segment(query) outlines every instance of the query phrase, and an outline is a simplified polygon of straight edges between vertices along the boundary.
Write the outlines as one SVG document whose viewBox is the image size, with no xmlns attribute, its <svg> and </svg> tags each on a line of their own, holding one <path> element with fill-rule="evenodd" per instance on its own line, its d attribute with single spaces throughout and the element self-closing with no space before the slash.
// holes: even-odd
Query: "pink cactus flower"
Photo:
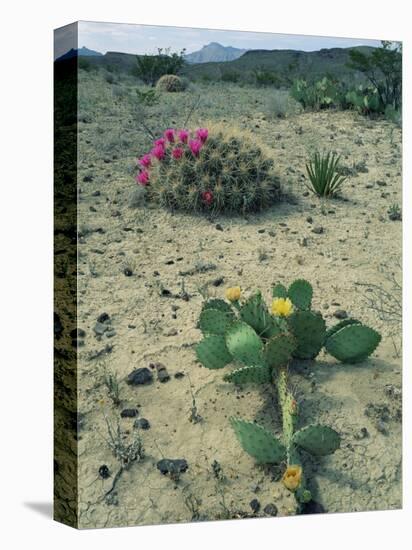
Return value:
<svg viewBox="0 0 412 550">
<path fill-rule="evenodd" d="M 154 145 L 155 147 L 159 146 L 160 147 L 165 148 L 166 142 L 164 138 L 160 138 L 154 141 Z"/>
<path fill-rule="evenodd" d="M 149 174 L 147 170 L 142 170 L 136 177 L 136 181 L 141 185 L 145 186 L 148 185 L 149 181 Z"/>
<path fill-rule="evenodd" d="M 187 143 L 189 136 L 189 131 L 182 129 L 183 130 L 179 130 L 177 133 L 179 140 L 183 143 Z"/>
<path fill-rule="evenodd" d="M 175 147 L 172 151 L 172 157 L 177 160 L 178 159 L 180 159 L 183 155 L 184 151 L 182 147 Z"/>
<path fill-rule="evenodd" d="M 208 137 L 208 129 L 206 128 L 199 128 L 198 130 L 197 128 L 196 134 L 197 138 L 203 143 L 205 143 Z"/>
<path fill-rule="evenodd" d="M 163 146 L 159 144 L 157 144 L 151 151 L 151 155 L 159 160 L 162 160 L 165 156 L 165 150 Z"/>
<path fill-rule="evenodd" d="M 190 140 L 189 143 L 189 147 L 193 155 L 197 157 L 202 147 L 202 142 L 198 140 Z"/>
<path fill-rule="evenodd" d="M 166 129 L 164 133 L 164 136 L 167 141 L 171 143 L 173 143 L 175 140 L 175 130 L 173 129 Z"/>
<path fill-rule="evenodd" d="M 151 158 L 149 154 L 145 154 L 143 157 L 138 160 L 139 165 L 144 168 L 149 168 L 151 165 Z"/>
<path fill-rule="evenodd" d="M 208 206 L 213 202 L 213 193 L 210 191 L 204 191 L 201 196 L 204 203 Z"/>
</svg>

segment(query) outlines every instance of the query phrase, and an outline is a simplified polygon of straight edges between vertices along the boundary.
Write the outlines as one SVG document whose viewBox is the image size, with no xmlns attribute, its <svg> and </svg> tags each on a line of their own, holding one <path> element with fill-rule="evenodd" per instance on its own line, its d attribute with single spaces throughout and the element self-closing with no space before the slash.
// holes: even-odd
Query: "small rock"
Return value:
<svg viewBox="0 0 412 550">
<path fill-rule="evenodd" d="M 174 328 L 165 333 L 165 336 L 176 336 L 178 333 L 177 329 Z"/>
<path fill-rule="evenodd" d="M 219 231 L 223 231 L 223 229 L 222 225 L 218 223 L 217 225 L 216 223 L 215 229 Z"/>
<path fill-rule="evenodd" d="M 269 504 L 267 505 L 266 505 L 263 511 L 266 515 L 271 516 L 277 516 L 278 511 L 277 507 L 273 504 Z"/>
<path fill-rule="evenodd" d="M 153 374 L 148 368 L 144 367 L 136 369 L 129 374 L 127 378 L 127 383 L 130 385 L 143 385 L 150 384 L 153 380 Z"/>
<path fill-rule="evenodd" d="M 98 322 L 97 322 L 94 327 L 93 329 L 96 335 L 103 335 L 105 331 L 109 330 L 108 329 L 108 326 L 105 324 Z"/>
<path fill-rule="evenodd" d="M 317 226 L 312 229 L 312 231 L 313 233 L 318 234 L 323 234 L 324 232 L 324 228 L 321 226 Z"/>
<path fill-rule="evenodd" d="M 106 337 L 109 338 L 114 337 L 116 335 L 116 331 L 113 329 L 106 331 Z"/>
<path fill-rule="evenodd" d="M 268 234 L 270 237 L 274 237 L 276 236 L 276 232 L 272 230 L 271 229 L 268 233 Z"/>
<path fill-rule="evenodd" d="M 101 195 L 101 192 L 98 190 L 97 190 L 93 192 L 92 195 L 93 197 L 97 197 Z"/>
<path fill-rule="evenodd" d="M 138 414 L 138 409 L 134 408 L 130 409 L 123 409 L 120 414 L 121 417 L 124 418 L 133 418 L 137 416 Z"/>
<path fill-rule="evenodd" d="M 85 175 L 83 178 L 83 182 L 89 182 L 93 181 L 93 176 L 91 175 Z"/>
<path fill-rule="evenodd" d="M 217 287 L 222 285 L 224 282 L 224 277 L 220 277 L 212 281 L 213 286 Z"/>
<path fill-rule="evenodd" d="M 335 318 L 342 320 L 348 318 L 348 315 L 346 311 L 344 310 L 336 310 L 333 315 L 334 315 Z"/>
<path fill-rule="evenodd" d="M 131 269 L 127 267 L 125 267 L 123 272 L 125 276 L 129 277 L 133 275 L 133 273 L 132 269 Z"/>
<path fill-rule="evenodd" d="M 185 373 L 183 372 L 179 372 L 181 371 L 177 372 L 174 375 L 174 376 L 176 379 L 180 379 L 184 377 L 185 375 Z"/>
<path fill-rule="evenodd" d="M 259 512 L 261 506 L 259 500 L 255 498 L 256 499 L 251 500 L 249 504 L 252 510 L 255 514 Z"/>
<path fill-rule="evenodd" d="M 157 469 L 164 475 L 169 474 L 167 473 L 173 474 L 186 472 L 188 468 L 188 462 L 184 459 L 162 459 L 157 462 Z"/>
<path fill-rule="evenodd" d="M 100 314 L 97 319 L 97 322 L 102 323 L 104 323 L 110 320 L 110 317 L 108 313 L 104 312 Z"/>
<path fill-rule="evenodd" d="M 266 230 L 263 228 L 264 229 L 260 229 L 259 228 L 258 233 L 261 234 L 265 233 Z"/>
<path fill-rule="evenodd" d="M 106 479 L 110 477 L 110 471 L 107 465 L 106 466 L 105 464 L 100 466 L 98 471 L 99 475 L 102 479 Z"/>
<path fill-rule="evenodd" d="M 381 420 L 380 419 L 377 423 L 376 427 L 378 431 L 384 435 L 386 435 L 388 434 L 388 430 L 386 424 Z"/>
<path fill-rule="evenodd" d="M 148 420 L 144 418 L 138 418 L 134 423 L 134 427 L 138 429 L 146 430 L 150 429 L 150 424 Z"/>
<path fill-rule="evenodd" d="M 167 371 L 167 368 L 161 363 L 154 363 L 149 365 L 151 369 L 155 368 L 157 370 L 157 374 L 159 382 L 164 383 L 170 380 L 170 377 Z"/>
<path fill-rule="evenodd" d="M 313 219 L 312 216 L 308 216 L 306 219 L 307 222 L 311 224 L 313 223 Z"/>
</svg>

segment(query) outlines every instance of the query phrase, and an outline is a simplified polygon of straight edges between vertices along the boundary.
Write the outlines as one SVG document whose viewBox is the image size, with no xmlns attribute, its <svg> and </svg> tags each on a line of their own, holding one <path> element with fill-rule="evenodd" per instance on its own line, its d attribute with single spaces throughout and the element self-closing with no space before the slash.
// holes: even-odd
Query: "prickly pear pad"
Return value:
<svg viewBox="0 0 412 550">
<path fill-rule="evenodd" d="M 261 365 L 257 366 L 248 366 L 237 369 L 228 374 L 224 376 L 224 381 L 229 381 L 236 384 L 242 384 L 253 383 L 260 384 L 269 383 L 271 380 L 271 372 L 269 368 L 265 365 Z"/>
<path fill-rule="evenodd" d="M 325 341 L 334 334 L 346 326 L 354 324 L 360 325 L 362 323 L 361 322 L 353 318 L 349 318 L 341 321 L 326 331 L 325 340 Z"/>
<path fill-rule="evenodd" d="M 334 453 L 340 446 L 341 439 L 338 433 L 330 427 L 321 425 L 310 425 L 295 433 L 292 440 L 294 444 L 300 447 L 311 454 L 317 456 L 325 456 Z"/>
<path fill-rule="evenodd" d="M 249 325 L 260 335 L 264 336 L 266 332 L 271 330 L 274 324 L 273 319 L 270 315 L 268 309 L 259 292 L 251 296 L 242 306 L 240 310 L 240 318 Z"/>
<path fill-rule="evenodd" d="M 203 334 L 219 334 L 223 335 L 227 329 L 234 319 L 234 315 L 231 311 L 230 313 L 221 311 L 216 309 L 208 308 L 201 312 L 199 323 L 201 329 Z"/>
<path fill-rule="evenodd" d="M 237 418 L 232 417 L 230 420 L 232 427 L 243 449 L 250 455 L 260 464 L 278 464 L 286 459 L 286 449 L 283 444 L 268 431 L 260 425 Z"/>
<path fill-rule="evenodd" d="M 227 349 L 224 337 L 220 335 L 210 335 L 196 345 L 196 355 L 199 362 L 205 367 L 211 369 L 218 369 L 222 368 L 232 361 L 232 357 Z"/>
<path fill-rule="evenodd" d="M 291 300 L 294 306 L 299 309 L 305 310 L 309 310 L 311 306 L 313 291 L 311 284 L 307 281 L 303 279 L 298 279 L 293 282 L 289 287 L 288 292 L 288 296 Z"/>
<path fill-rule="evenodd" d="M 275 336 L 268 341 L 265 347 L 264 352 L 265 362 L 271 367 L 277 367 L 287 365 L 292 358 L 292 355 L 296 348 L 297 344 L 296 340 L 292 334 L 288 333 L 282 333 L 276 336 Z"/>
<path fill-rule="evenodd" d="M 262 363 L 262 357 L 263 343 L 252 327 L 242 321 L 236 321 L 230 326 L 226 332 L 226 344 L 227 348 L 235 360 L 243 363 L 248 366 Z"/>
<path fill-rule="evenodd" d="M 363 361 L 375 351 L 381 340 L 381 335 L 371 328 L 360 324 L 351 324 L 340 329 L 327 339 L 325 343 L 325 348 L 330 354 L 343 363 L 355 363 Z"/>
<path fill-rule="evenodd" d="M 288 318 L 289 327 L 291 331 L 297 339 L 297 348 L 294 353 L 294 357 L 301 359 L 312 359 L 316 357 L 320 351 L 323 345 L 326 329 L 325 321 L 320 313 L 311 311 L 297 311 Z"/>
</svg>

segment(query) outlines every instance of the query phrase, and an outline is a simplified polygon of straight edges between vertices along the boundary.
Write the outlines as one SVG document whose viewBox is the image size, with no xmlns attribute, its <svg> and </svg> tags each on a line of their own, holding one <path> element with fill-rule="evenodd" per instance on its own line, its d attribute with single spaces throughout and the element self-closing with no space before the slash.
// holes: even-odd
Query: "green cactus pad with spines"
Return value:
<svg viewBox="0 0 412 550">
<path fill-rule="evenodd" d="M 375 351 L 381 340 L 380 334 L 371 328 L 361 324 L 352 324 L 344 327 L 325 340 L 325 348 L 327 352 L 340 361 L 344 363 L 357 363 L 363 361 Z"/>
<path fill-rule="evenodd" d="M 271 380 L 271 373 L 269 368 L 265 365 L 261 365 L 257 366 L 248 366 L 237 369 L 228 374 L 224 376 L 224 380 L 232 382 L 236 384 L 245 384 L 249 383 L 262 384 L 269 383 Z"/>
<path fill-rule="evenodd" d="M 288 296 L 292 302 L 295 307 L 302 310 L 309 310 L 311 306 L 313 291 L 311 284 L 307 281 L 303 279 L 298 279 L 293 282 L 289 287 L 288 292 Z"/>
<path fill-rule="evenodd" d="M 214 309 L 208 308 L 201 312 L 199 321 L 199 325 L 201 330 L 203 334 L 214 334 L 216 335 L 225 333 L 228 327 L 234 320 L 234 316 L 233 312 L 229 313 Z"/>
<path fill-rule="evenodd" d="M 232 417 L 230 420 L 232 427 L 243 449 L 250 455 L 260 464 L 278 464 L 286 459 L 286 449 L 283 444 L 268 431 L 260 425 L 237 418 Z"/>
<path fill-rule="evenodd" d="M 272 297 L 275 298 L 287 298 L 288 294 L 287 290 L 285 286 L 279 283 L 277 283 L 272 289 Z"/>
<path fill-rule="evenodd" d="M 264 336 L 266 332 L 272 328 L 273 323 L 273 319 L 269 313 L 268 309 L 265 303 L 262 299 L 261 293 L 259 292 L 250 297 L 240 308 L 240 316 L 243 321 L 249 325 L 256 331 L 258 335 Z"/>
<path fill-rule="evenodd" d="M 291 360 L 293 352 L 295 351 L 297 344 L 295 337 L 289 333 L 282 333 L 270 339 L 265 345 L 264 354 L 266 364 L 272 367 L 277 367 L 286 365 Z"/>
<path fill-rule="evenodd" d="M 221 311 L 229 314 L 233 314 L 233 310 L 232 308 L 228 303 L 221 299 L 213 298 L 203 303 L 202 310 L 202 311 L 208 309 L 213 309 Z"/>
<path fill-rule="evenodd" d="M 326 340 L 341 329 L 345 327 L 346 326 L 354 324 L 359 325 L 361 324 L 361 322 L 357 320 L 352 318 L 348 318 L 341 321 L 326 331 L 325 340 Z"/>
<path fill-rule="evenodd" d="M 233 360 L 226 346 L 225 339 L 223 335 L 212 335 L 207 337 L 197 344 L 196 349 L 197 360 L 205 367 L 211 369 L 218 369 L 222 368 Z"/>
<path fill-rule="evenodd" d="M 288 319 L 289 326 L 297 341 L 297 347 L 294 353 L 294 357 L 301 359 L 312 359 L 316 357 L 323 346 L 326 330 L 325 322 L 321 314 L 317 312 L 300 310 L 293 313 Z"/>
<path fill-rule="evenodd" d="M 228 328 L 225 335 L 227 348 L 235 360 L 243 363 L 247 366 L 254 365 L 262 363 L 262 355 L 263 343 L 252 327 L 242 321 L 235 321 Z"/>
<path fill-rule="evenodd" d="M 333 453 L 340 447 L 341 437 L 337 432 L 328 426 L 318 425 L 310 425 L 300 430 L 293 435 L 293 443 L 314 456 L 325 456 Z"/>
</svg>

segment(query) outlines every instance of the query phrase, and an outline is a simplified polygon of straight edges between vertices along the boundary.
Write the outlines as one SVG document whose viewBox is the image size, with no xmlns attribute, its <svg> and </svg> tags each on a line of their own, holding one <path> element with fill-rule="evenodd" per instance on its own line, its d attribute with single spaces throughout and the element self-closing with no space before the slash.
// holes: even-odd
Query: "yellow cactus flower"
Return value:
<svg viewBox="0 0 412 550">
<path fill-rule="evenodd" d="M 272 313 L 276 315 L 288 317 L 293 311 L 292 301 L 288 298 L 275 298 L 272 303 Z"/>
<path fill-rule="evenodd" d="M 291 465 L 287 467 L 287 468 L 282 478 L 283 483 L 287 489 L 291 491 L 295 491 L 300 485 L 302 477 L 302 467 L 299 465 Z"/>
<path fill-rule="evenodd" d="M 225 295 L 227 300 L 231 301 L 232 302 L 239 300 L 239 299 L 241 295 L 241 289 L 238 285 L 237 287 L 232 287 L 227 289 Z"/>
</svg>

